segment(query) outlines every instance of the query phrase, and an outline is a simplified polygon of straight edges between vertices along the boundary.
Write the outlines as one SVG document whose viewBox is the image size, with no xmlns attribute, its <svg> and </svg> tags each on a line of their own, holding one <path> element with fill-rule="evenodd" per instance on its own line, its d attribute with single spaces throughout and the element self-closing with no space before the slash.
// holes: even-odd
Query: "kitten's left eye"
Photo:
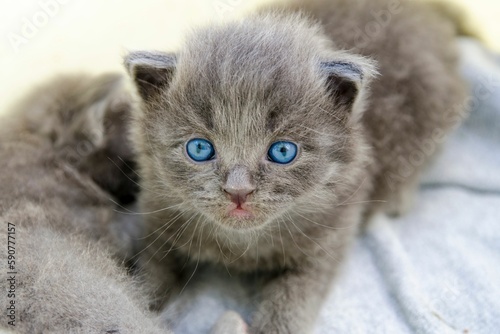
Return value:
<svg viewBox="0 0 500 334">
<path fill-rule="evenodd" d="M 186 146 L 186 150 L 189 157 L 193 160 L 197 162 L 203 162 L 211 160 L 215 155 L 215 151 L 213 147 L 212 143 L 205 139 L 196 138 L 187 142 Z"/>
<path fill-rule="evenodd" d="M 268 152 L 268 159 L 273 162 L 280 164 L 288 164 L 292 162 L 296 158 L 298 149 L 296 144 L 286 141 L 279 141 L 271 145 Z"/>
</svg>

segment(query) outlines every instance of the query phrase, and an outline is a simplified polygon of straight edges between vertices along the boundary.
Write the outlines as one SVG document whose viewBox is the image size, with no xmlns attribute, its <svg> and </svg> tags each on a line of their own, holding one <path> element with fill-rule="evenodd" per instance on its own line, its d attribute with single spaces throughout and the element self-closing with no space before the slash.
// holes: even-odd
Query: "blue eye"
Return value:
<svg viewBox="0 0 500 334">
<path fill-rule="evenodd" d="M 215 155 L 215 151 L 212 144 L 208 140 L 196 138 L 188 141 L 186 145 L 186 149 L 188 156 L 192 159 L 197 162 L 204 162 L 212 159 Z"/>
<path fill-rule="evenodd" d="M 283 141 L 279 141 L 272 144 L 268 152 L 268 156 L 269 160 L 279 164 L 288 164 L 292 162 L 296 158 L 298 149 L 296 144 L 291 142 Z"/>
</svg>

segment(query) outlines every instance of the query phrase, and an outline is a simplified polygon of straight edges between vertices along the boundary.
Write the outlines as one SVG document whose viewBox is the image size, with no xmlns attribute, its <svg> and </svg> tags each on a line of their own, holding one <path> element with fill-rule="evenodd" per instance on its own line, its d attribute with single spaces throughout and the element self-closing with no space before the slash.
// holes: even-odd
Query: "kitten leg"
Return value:
<svg viewBox="0 0 500 334">
<path fill-rule="evenodd" d="M 259 306 L 251 325 L 251 333 L 273 334 L 290 333 L 307 333 L 311 331 L 314 320 L 317 315 L 328 290 L 335 272 L 336 264 L 329 260 L 322 259 L 314 263 L 310 263 L 297 269 L 288 271 L 274 279 L 265 286 L 262 294 L 264 299 Z"/>
<path fill-rule="evenodd" d="M 406 183 L 402 184 L 393 192 L 389 193 L 387 203 L 385 203 L 385 211 L 389 216 L 394 217 L 398 217 L 406 214 L 412 207 L 414 203 L 415 197 L 419 184 L 420 177 L 420 173 L 415 174 L 417 175 L 412 175 L 410 180 L 407 180 Z"/>
</svg>

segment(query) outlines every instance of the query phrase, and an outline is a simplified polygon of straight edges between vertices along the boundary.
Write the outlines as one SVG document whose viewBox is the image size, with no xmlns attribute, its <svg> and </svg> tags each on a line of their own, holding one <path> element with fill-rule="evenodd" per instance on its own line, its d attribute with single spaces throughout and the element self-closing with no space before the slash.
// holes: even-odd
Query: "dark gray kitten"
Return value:
<svg viewBox="0 0 500 334">
<path fill-rule="evenodd" d="M 130 218 L 119 213 L 117 201 L 123 204 L 132 200 L 135 192 L 134 180 L 127 167 L 133 159 L 127 135 L 131 105 L 130 96 L 122 87 L 120 75 L 106 75 L 95 77 L 76 75 L 57 78 L 38 88 L 10 113 L 3 116 L 0 126 L 0 216 L 4 249 L 0 254 L 1 284 L 3 308 L 0 326 L 24 333 L 167 333 L 157 323 L 155 315 L 148 312 L 143 292 L 128 274 L 122 263 L 130 248 L 126 239 L 119 240 Z"/>
<path fill-rule="evenodd" d="M 125 62 L 142 98 L 142 108 L 135 118 L 134 142 L 139 153 L 143 190 L 140 199 L 141 209 L 147 213 L 147 230 L 141 265 L 158 288 L 155 295 L 157 306 L 179 291 L 194 272 L 183 267 L 186 261 L 196 269 L 199 263 L 212 263 L 245 273 L 259 272 L 272 274 L 262 290 L 264 299 L 249 327 L 252 333 L 304 333 L 309 331 L 348 245 L 361 223 L 379 209 L 397 215 L 407 209 L 421 170 L 433 155 L 446 134 L 463 115 L 464 84 L 458 73 L 454 25 L 422 4 L 405 1 L 303 1 L 265 10 L 241 21 L 199 29 L 189 36 L 180 52 L 173 54 L 157 52 L 132 52 Z"/>
</svg>

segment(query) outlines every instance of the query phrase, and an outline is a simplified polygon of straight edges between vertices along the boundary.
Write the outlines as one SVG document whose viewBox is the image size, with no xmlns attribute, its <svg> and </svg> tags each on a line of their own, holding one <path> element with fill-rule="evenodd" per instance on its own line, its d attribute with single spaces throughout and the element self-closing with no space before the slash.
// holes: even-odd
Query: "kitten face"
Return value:
<svg viewBox="0 0 500 334">
<path fill-rule="evenodd" d="M 215 108 L 205 117 L 213 117 L 211 125 L 199 115 L 205 111 L 175 101 L 176 87 L 171 88 L 169 100 L 174 102 L 160 112 L 169 115 L 177 115 L 172 119 L 163 119 L 155 125 L 155 130 L 150 135 L 153 145 L 158 169 L 165 192 L 174 191 L 179 198 L 186 202 L 186 207 L 192 208 L 216 222 L 236 228 L 241 228 L 261 225 L 279 216 L 301 201 L 307 203 L 317 190 L 317 185 L 327 180 L 327 176 L 334 172 L 344 153 L 340 150 L 346 130 L 329 123 L 321 127 L 313 122 L 299 121 L 293 118 L 294 113 L 302 114 L 305 110 L 292 105 L 284 105 L 279 109 L 262 106 L 248 105 L 239 107 L 222 101 L 214 101 L 210 108 Z M 269 157 L 269 150 L 272 145 L 280 140 L 297 144 L 297 155 L 291 163 L 282 164 L 271 161 Z M 193 138 L 209 140 L 216 154 L 206 162 L 198 162 L 189 157 L 186 146 Z M 239 203 L 232 200 L 231 189 L 247 197 Z M 273 127 L 271 116 L 281 118 L 280 125 Z M 231 123 L 236 125 L 231 131 Z"/>
<path fill-rule="evenodd" d="M 330 205 L 335 197 L 335 185 L 331 181 L 339 177 L 339 172 L 350 163 L 352 152 L 352 130 L 349 121 L 353 113 L 353 96 L 357 95 L 359 88 L 358 81 L 363 78 L 362 65 L 338 60 L 324 65 L 311 47 L 293 40 L 293 34 L 275 29 L 277 36 L 262 36 L 262 29 L 255 29 L 254 34 L 248 34 L 248 27 L 221 27 L 217 39 L 211 38 L 210 32 L 202 31 L 192 37 L 186 48 L 177 56 L 139 53 L 130 55 L 126 62 L 139 87 L 139 91 L 145 102 L 139 132 L 143 134 L 153 167 L 156 187 L 181 203 L 182 210 L 200 214 L 219 225 L 235 229 L 245 229 L 263 226 L 294 210 L 309 210 Z M 323 41 L 315 40 L 312 46 L 318 47 Z M 281 154 L 282 161 L 277 161 L 276 154 Z M 304 47 L 313 51 L 304 52 Z"/>
</svg>

